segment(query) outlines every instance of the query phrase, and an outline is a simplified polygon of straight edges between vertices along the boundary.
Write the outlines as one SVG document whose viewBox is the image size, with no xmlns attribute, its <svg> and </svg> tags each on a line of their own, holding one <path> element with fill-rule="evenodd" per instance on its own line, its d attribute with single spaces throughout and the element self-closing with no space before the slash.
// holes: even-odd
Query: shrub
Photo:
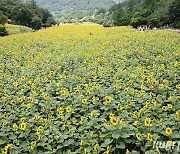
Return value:
<svg viewBox="0 0 180 154">
<path fill-rule="evenodd" d="M 5 26 L 1 25 L 0 26 L 0 36 L 4 36 L 8 35 L 8 33 Z"/>
<path fill-rule="evenodd" d="M 5 25 L 3 24 L 7 23 L 8 19 L 1 11 L 0 14 L 0 24 Z"/>
</svg>

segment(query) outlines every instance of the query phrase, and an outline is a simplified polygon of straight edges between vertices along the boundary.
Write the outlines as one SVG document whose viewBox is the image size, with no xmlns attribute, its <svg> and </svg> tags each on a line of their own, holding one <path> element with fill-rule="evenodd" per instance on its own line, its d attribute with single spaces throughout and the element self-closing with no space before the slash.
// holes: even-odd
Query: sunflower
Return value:
<svg viewBox="0 0 180 154">
<path fill-rule="evenodd" d="M 26 128 L 26 123 L 23 122 L 20 124 L 20 128 L 21 130 L 25 130 Z"/>
<path fill-rule="evenodd" d="M 83 140 L 80 141 L 80 146 L 84 145 L 83 144 Z"/>
<path fill-rule="evenodd" d="M 59 112 L 65 109 L 62 107 L 58 107 L 57 110 L 57 112 Z"/>
<path fill-rule="evenodd" d="M 162 110 L 165 111 L 166 110 L 166 106 L 162 106 Z"/>
<path fill-rule="evenodd" d="M 123 124 L 124 122 L 124 118 L 120 120 L 120 124 Z"/>
<path fill-rule="evenodd" d="M 152 142 L 153 140 L 152 135 L 149 133 L 147 134 L 148 140 Z"/>
<path fill-rule="evenodd" d="M 48 78 L 46 77 L 44 77 L 44 81 L 47 82 L 48 80 Z"/>
<path fill-rule="evenodd" d="M 167 127 L 165 131 L 167 135 L 173 134 L 172 133 L 172 129 L 168 127 L 168 129 Z"/>
<path fill-rule="evenodd" d="M 159 86 L 159 89 L 163 89 L 164 87 L 163 83 L 162 85 L 161 83 Z"/>
<path fill-rule="evenodd" d="M 16 87 L 17 87 L 19 83 L 18 82 L 18 81 L 14 82 L 13 81 L 13 86 Z"/>
<path fill-rule="evenodd" d="M 107 103 L 111 103 L 112 100 L 110 96 L 105 96 L 105 100 Z"/>
<path fill-rule="evenodd" d="M 39 120 L 40 118 L 40 116 L 36 115 L 34 117 L 35 120 Z"/>
<path fill-rule="evenodd" d="M 65 91 L 64 89 L 60 91 L 60 92 L 63 97 L 66 93 L 66 89 Z"/>
<path fill-rule="evenodd" d="M 126 94 L 128 92 L 128 88 L 125 88 L 124 91 Z"/>
<path fill-rule="evenodd" d="M 84 84 L 84 87 L 87 88 L 88 88 L 89 85 L 88 84 Z"/>
<path fill-rule="evenodd" d="M 110 152 L 110 147 L 108 146 L 106 150 L 103 154 L 109 154 Z"/>
<path fill-rule="evenodd" d="M 85 147 L 84 152 L 84 154 L 87 154 L 87 149 Z"/>
<path fill-rule="evenodd" d="M 112 113 L 110 113 L 109 117 L 110 119 L 114 117 L 114 114 Z"/>
<path fill-rule="evenodd" d="M 156 152 L 159 154 L 161 154 L 160 150 L 158 149 L 160 148 L 156 148 Z"/>
<path fill-rule="evenodd" d="M 161 75 L 161 73 L 157 73 L 157 76 L 160 77 Z"/>
<path fill-rule="evenodd" d="M 156 100 L 154 99 L 152 99 L 152 103 L 155 107 L 156 105 Z"/>
<path fill-rule="evenodd" d="M 35 147 L 36 145 L 36 141 L 33 141 L 31 144 L 32 147 Z"/>
<path fill-rule="evenodd" d="M 48 98 L 48 95 L 47 94 L 43 94 L 43 98 L 46 99 Z"/>
<path fill-rule="evenodd" d="M 55 85 L 58 87 L 60 87 L 61 83 L 60 81 Z"/>
<path fill-rule="evenodd" d="M 90 114 L 92 118 L 93 117 L 95 113 L 94 112 L 93 110 Z"/>
<path fill-rule="evenodd" d="M 87 103 L 87 99 L 82 99 L 82 103 L 85 104 Z"/>
<path fill-rule="evenodd" d="M 96 152 L 99 146 L 99 144 L 95 144 L 94 147 L 94 149 Z"/>
<path fill-rule="evenodd" d="M 153 82 L 152 80 L 152 85 L 156 85 L 157 83 L 157 81 L 155 79 Z"/>
<path fill-rule="evenodd" d="M 85 117 L 83 116 L 81 116 L 80 119 L 82 122 L 84 121 Z"/>
<path fill-rule="evenodd" d="M 171 109 L 172 109 L 173 105 L 172 104 L 168 104 L 168 108 Z"/>
<path fill-rule="evenodd" d="M 68 106 L 66 109 L 67 114 L 68 113 L 72 111 L 71 107 Z"/>
<path fill-rule="evenodd" d="M 169 96 L 168 99 L 170 101 L 172 101 L 173 100 L 173 96 Z"/>
<path fill-rule="evenodd" d="M 132 124 L 135 126 L 139 125 L 138 124 L 138 121 L 136 121 Z"/>
<path fill-rule="evenodd" d="M 131 154 L 131 153 L 127 148 L 126 153 L 127 154 Z"/>
<path fill-rule="evenodd" d="M 115 126 L 119 125 L 118 124 L 118 120 L 114 117 L 112 117 L 111 119 L 110 117 L 110 122 Z"/>
<path fill-rule="evenodd" d="M 138 133 L 137 132 L 136 137 L 140 142 L 141 140 L 141 138 L 140 133 Z"/>
<path fill-rule="evenodd" d="M 4 151 L 3 149 L 2 154 L 8 154 L 9 153 L 9 149 L 12 145 L 13 144 L 8 144 L 4 147 Z"/>
<path fill-rule="evenodd" d="M 103 67 L 98 67 L 98 69 L 100 72 L 104 72 L 104 71 Z"/>
<path fill-rule="evenodd" d="M 21 76 L 21 80 L 25 81 L 23 80 L 25 80 L 25 76 Z"/>
<path fill-rule="evenodd" d="M 170 148 L 173 144 L 173 142 L 171 141 L 167 141 L 167 144 Z"/>
<path fill-rule="evenodd" d="M 34 98 L 30 97 L 30 102 L 33 102 L 34 100 Z"/>
<path fill-rule="evenodd" d="M 143 70 L 143 74 L 147 74 L 149 72 L 147 70 Z"/>
<path fill-rule="evenodd" d="M 116 85 L 115 84 L 114 89 L 117 91 L 118 90 L 118 86 Z"/>
<path fill-rule="evenodd" d="M 8 124 L 5 120 L 5 122 L 3 122 L 3 126 L 6 126 Z"/>
<path fill-rule="evenodd" d="M 18 102 L 22 103 L 23 101 L 23 99 L 22 98 L 18 98 Z"/>
<path fill-rule="evenodd" d="M 91 91 L 88 90 L 87 93 L 89 96 L 91 93 Z"/>
<path fill-rule="evenodd" d="M 29 110 L 32 106 L 32 104 L 30 103 L 29 104 L 28 102 L 27 107 Z"/>
<path fill-rule="evenodd" d="M 81 76 L 78 76 L 78 79 L 79 81 L 83 79 L 82 78 Z"/>
<path fill-rule="evenodd" d="M 179 89 L 180 89 L 180 85 L 176 85 L 176 88 Z"/>
<path fill-rule="evenodd" d="M 150 118 L 146 118 L 144 122 L 145 124 L 145 126 L 149 126 L 150 125 L 151 119 Z"/>
<path fill-rule="evenodd" d="M 42 127 L 44 126 L 39 126 L 37 130 L 40 132 L 42 132 L 44 128 Z"/>
<path fill-rule="evenodd" d="M 15 101 L 11 101 L 11 105 L 14 106 L 16 105 L 16 102 Z"/>
<path fill-rule="evenodd" d="M 159 121 L 161 126 L 163 125 L 163 120 L 162 117 Z"/>
<path fill-rule="evenodd" d="M 14 130 L 18 130 L 18 126 L 15 122 L 12 127 L 13 127 Z"/>
<path fill-rule="evenodd" d="M 122 105 L 119 103 L 117 107 L 118 112 L 119 111 L 123 109 Z"/>
</svg>

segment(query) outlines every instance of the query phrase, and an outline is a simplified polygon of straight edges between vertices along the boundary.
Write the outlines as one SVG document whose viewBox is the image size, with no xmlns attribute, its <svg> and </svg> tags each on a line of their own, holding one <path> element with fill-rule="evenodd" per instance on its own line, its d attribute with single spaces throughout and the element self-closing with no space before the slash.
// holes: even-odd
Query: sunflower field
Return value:
<svg viewBox="0 0 180 154">
<path fill-rule="evenodd" d="M 180 44 L 180 34 L 167 30 L 161 30 L 141 32 L 130 27 L 119 27 L 107 28 L 94 24 L 83 24 L 79 25 L 67 24 L 62 25 L 38 31 L 8 36 L 0 39 L 0 152 L 3 154 L 68 154 L 97 154 L 101 153 L 106 154 L 144 154 L 177 153 L 180 152 L 171 148 L 172 142 L 180 140 L 180 100 L 179 90 L 180 90 L 179 74 Z M 153 148 L 153 142 L 158 140 L 161 141 L 168 141 L 169 148 Z"/>
</svg>

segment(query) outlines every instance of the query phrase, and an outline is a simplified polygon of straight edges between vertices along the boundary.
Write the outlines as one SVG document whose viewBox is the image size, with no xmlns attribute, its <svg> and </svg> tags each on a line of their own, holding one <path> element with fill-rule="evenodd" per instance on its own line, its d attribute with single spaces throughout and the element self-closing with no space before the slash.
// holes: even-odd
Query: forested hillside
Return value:
<svg viewBox="0 0 180 154">
<path fill-rule="evenodd" d="M 115 5 L 109 10 L 101 11 L 101 13 L 96 15 L 95 19 L 95 23 L 96 22 L 101 24 L 102 23 L 106 25 L 118 25 L 116 26 L 125 25 L 132 25 L 133 27 L 137 27 L 141 25 L 146 25 L 152 27 L 159 27 L 168 26 L 179 28 L 180 26 L 180 1 L 178 0 L 127 0 L 123 2 Z"/>
<path fill-rule="evenodd" d="M 34 0 L 26 2 L 24 2 L 21 0 L 1 0 L 0 3 L 0 19 L 5 17 L 8 18 L 9 22 L 15 24 L 26 26 L 30 27 L 34 29 L 39 29 L 42 27 L 48 27 L 55 23 L 54 17 L 52 15 L 49 11 L 43 8 L 38 6 Z M 0 24 L 5 23 L 0 21 Z"/>
<path fill-rule="evenodd" d="M 89 12 L 92 12 L 99 8 L 108 8 L 115 4 L 116 3 L 124 1 L 125 0 L 37 0 L 39 5 L 44 7 L 51 11 L 58 19 L 71 19 L 78 16 L 78 18 L 83 18 L 81 17 L 89 15 Z"/>
</svg>

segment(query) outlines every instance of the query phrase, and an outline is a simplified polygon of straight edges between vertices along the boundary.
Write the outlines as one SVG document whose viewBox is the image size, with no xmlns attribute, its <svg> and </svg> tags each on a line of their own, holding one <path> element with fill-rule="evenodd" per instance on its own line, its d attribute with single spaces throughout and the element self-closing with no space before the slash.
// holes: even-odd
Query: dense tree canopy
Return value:
<svg viewBox="0 0 180 154">
<path fill-rule="evenodd" d="M 173 23 L 173 26 L 179 28 L 180 28 L 180 1 L 178 0 L 174 0 L 174 2 L 170 5 L 169 12 L 169 18 L 171 23 Z"/>
<path fill-rule="evenodd" d="M 8 21 L 8 19 L 1 11 L 0 13 L 0 24 L 3 25 Z"/>
<path fill-rule="evenodd" d="M 168 25 L 179 28 L 180 12 L 180 1 L 178 0 L 165 0 L 167 1 L 161 0 L 128 0 L 124 2 L 116 5 L 111 8 L 112 13 L 112 17 L 115 25 L 131 25 L 134 27 L 144 24 L 148 25 L 152 27 L 157 27 L 161 26 Z"/>
<path fill-rule="evenodd" d="M 38 6 L 34 0 L 28 1 L 29 2 L 24 2 L 20 0 L 1 0 L 0 3 L 0 11 L 11 20 L 12 23 L 26 26 L 30 27 L 34 29 L 39 29 L 42 27 L 46 27 L 55 24 L 55 21 L 53 17 L 49 11 L 45 9 Z"/>
<path fill-rule="evenodd" d="M 6 22 L 7 24 L 8 19 L 1 11 L 0 14 L 0 36 L 4 36 L 8 35 L 7 31 L 4 25 L 5 25 Z"/>
</svg>

